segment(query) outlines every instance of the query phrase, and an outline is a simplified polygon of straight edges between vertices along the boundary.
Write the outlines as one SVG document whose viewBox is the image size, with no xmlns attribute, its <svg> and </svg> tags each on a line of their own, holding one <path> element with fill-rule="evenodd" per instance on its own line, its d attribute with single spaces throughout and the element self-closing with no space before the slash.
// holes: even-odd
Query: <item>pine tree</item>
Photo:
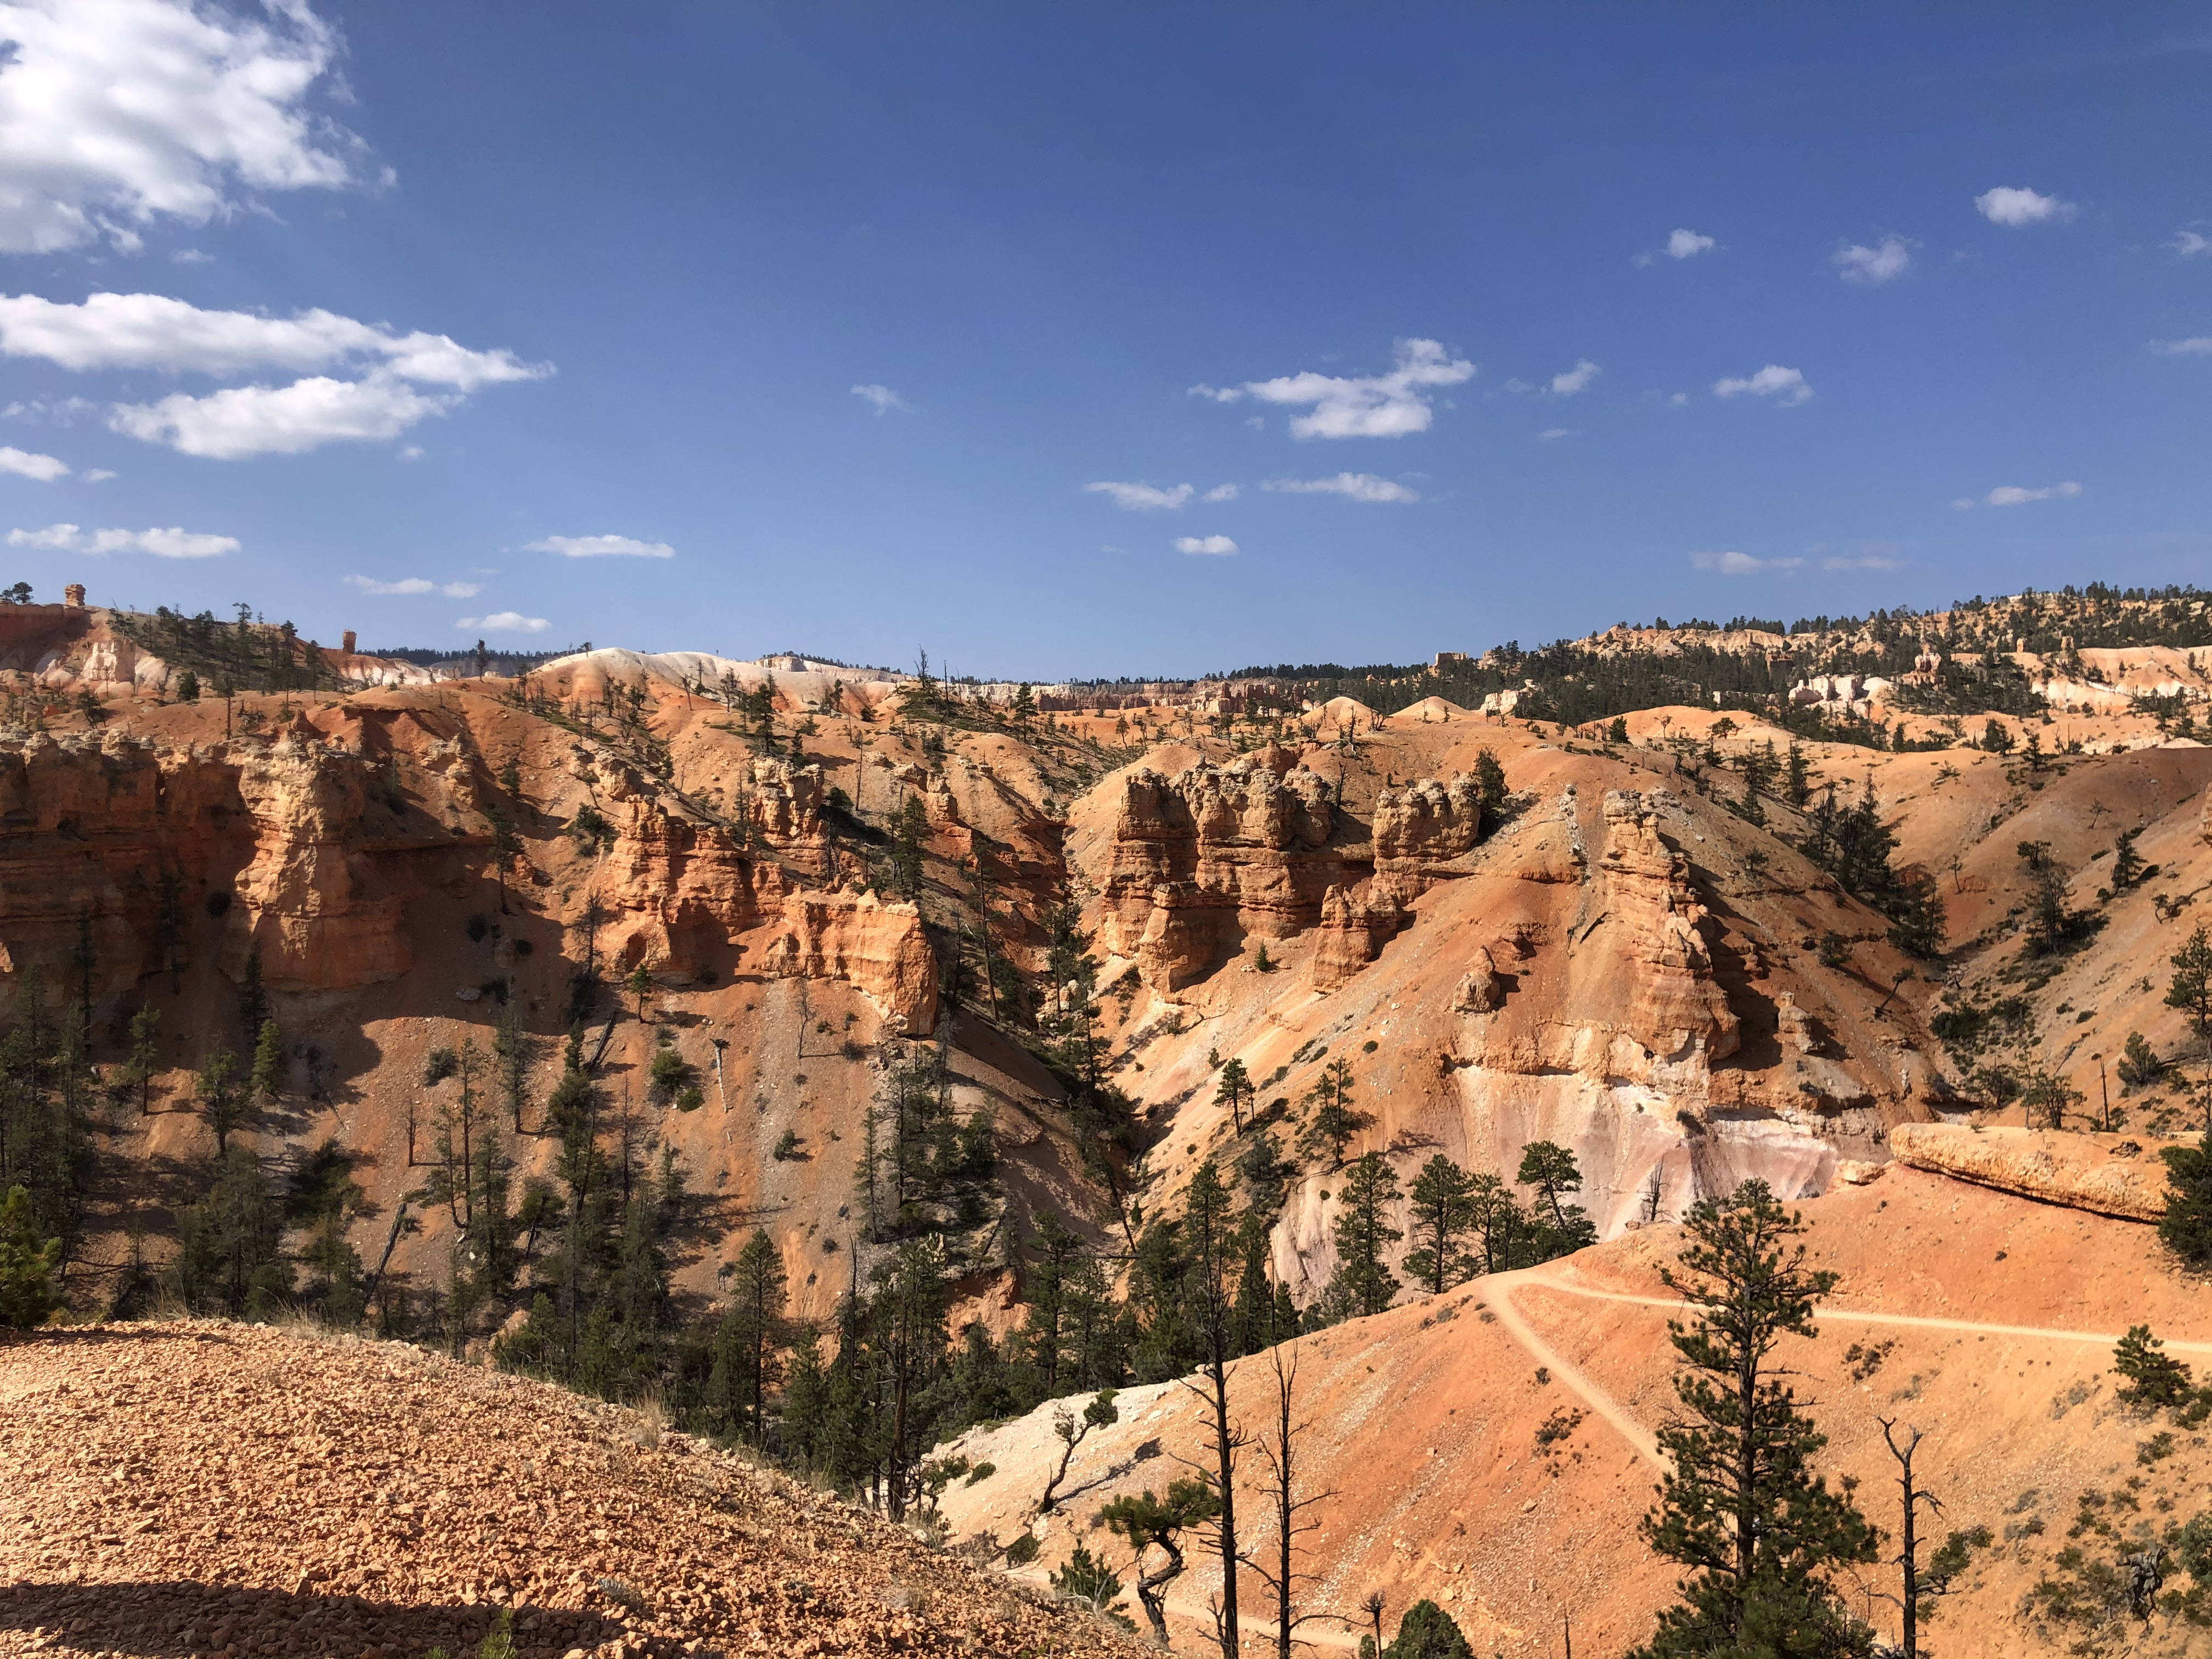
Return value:
<svg viewBox="0 0 2212 1659">
<path fill-rule="evenodd" d="M 285 1068 L 282 1039 L 274 1020 L 263 1021 L 254 1048 L 250 1082 L 252 1093 L 264 1103 L 274 1103 L 282 1093 Z"/>
<path fill-rule="evenodd" d="M 62 1303 L 52 1285 L 63 1255 L 60 1237 L 41 1238 L 33 1220 L 30 1194 L 21 1186 L 13 1186 L 0 1200 L 0 1328 L 27 1329 L 40 1325 Z"/>
<path fill-rule="evenodd" d="M 2198 1270 L 2212 1265 L 2212 1154 L 2200 1146 L 2176 1146 L 2162 1149 L 2160 1155 L 2169 1170 L 2166 1208 L 2158 1226 L 2160 1241 L 2182 1263 Z"/>
<path fill-rule="evenodd" d="M 1165 1589 L 1186 1570 L 1182 1535 L 1218 1516 L 1218 1500 L 1206 1481 L 1197 1477 L 1182 1477 L 1172 1481 L 1164 1499 L 1147 1488 L 1140 1496 L 1125 1496 L 1107 1504 L 1098 1512 L 1097 1520 L 1127 1542 L 1135 1559 L 1135 1589 L 1161 1649 L 1170 1645 L 1164 1613 Z M 1148 1559 L 1156 1549 L 1163 1558 L 1158 1566 L 1147 1568 Z"/>
<path fill-rule="evenodd" d="M 281 1249 L 284 1217 L 258 1158 L 246 1146 L 229 1147 L 220 1156 L 215 1183 L 202 1199 L 179 1213 L 178 1252 L 171 1268 L 172 1283 L 180 1299 L 194 1310 L 261 1320 L 275 1314 L 289 1294 L 292 1279 Z"/>
<path fill-rule="evenodd" d="M 1510 801 L 1510 793 L 1503 769 L 1493 752 L 1486 747 L 1479 751 L 1475 760 L 1474 775 L 1481 811 L 1483 832 L 1486 834 L 1491 826 L 1502 817 Z"/>
<path fill-rule="evenodd" d="M 1782 1209 L 1764 1182 L 1749 1181 L 1726 1199 L 1701 1201 L 1686 1220 L 1689 1240 L 1662 1280 L 1698 1312 L 1692 1324 L 1670 1322 L 1670 1340 L 1680 1358 L 1675 1385 L 1681 1413 L 1662 1427 L 1658 1437 L 1673 1466 L 1640 1529 L 1655 1551 L 1691 1570 L 1679 1586 L 1683 1601 L 1662 1613 L 1652 1640 L 1635 1659 L 1674 1659 L 1723 1652 L 1808 1659 L 1863 1650 L 1867 1633 L 1840 1603 L 1832 1570 L 1874 1559 L 1878 1535 L 1844 1494 L 1832 1492 L 1812 1466 L 1826 1443 L 1788 1382 L 1774 1353 L 1784 1335 L 1814 1337 L 1813 1308 L 1837 1283 L 1836 1273 L 1808 1267 L 1800 1218 Z"/>
<path fill-rule="evenodd" d="M 757 1228 L 732 1264 L 726 1293 L 729 1303 L 717 1334 L 712 1398 L 727 1419 L 734 1419 L 742 1407 L 742 1425 L 756 1445 L 764 1442 L 766 1392 L 774 1377 L 774 1356 L 781 1345 L 787 1281 L 781 1255 L 764 1229 Z"/>
<path fill-rule="evenodd" d="M 150 1114 L 150 1090 L 153 1079 L 161 1068 L 159 1040 L 161 1017 L 159 1009 L 149 1004 L 131 1017 L 129 1026 L 130 1051 L 124 1070 L 125 1081 L 138 1091 L 143 1115 Z"/>
<path fill-rule="evenodd" d="M 244 1124 L 245 1109 L 236 1076 L 236 1056 L 227 1048 L 218 1046 L 204 1061 L 196 1077 L 196 1090 L 202 1113 L 215 1135 L 218 1159 L 228 1156 L 229 1136 Z"/>
<path fill-rule="evenodd" d="M 2131 1326 L 2116 1346 L 2112 1370 L 2126 1380 L 2128 1386 L 2118 1391 L 2116 1397 L 2132 1406 L 2150 1409 L 2185 1404 L 2193 1387 L 2190 1366 L 2165 1352 L 2163 1342 L 2153 1335 L 2148 1325 Z"/>
<path fill-rule="evenodd" d="M 1343 1168 L 1345 1147 L 1370 1121 L 1353 1103 L 1353 1079 L 1349 1061 L 1340 1057 L 1328 1065 L 1308 1097 L 1316 1109 L 1300 1136 L 1301 1148 L 1310 1155 L 1325 1148 L 1330 1155 L 1332 1170 Z"/>
<path fill-rule="evenodd" d="M 1251 1103 L 1255 1093 L 1255 1086 L 1242 1060 L 1234 1056 L 1223 1063 L 1218 1075 L 1216 1102 L 1231 1110 L 1234 1132 L 1240 1136 L 1243 1132 L 1242 1109 Z"/>
<path fill-rule="evenodd" d="M 1340 1188 L 1339 1212 L 1333 1231 L 1340 1263 L 1332 1291 L 1351 1316 L 1365 1316 L 1386 1310 L 1401 1285 L 1384 1264 L 1383 1255 L 1403 1234 L 1388 1224 L 1387 1209 L 1400 1195 L 1395 1173 L 1378 1152 L 1370 1152 L 1351 1164 Z"/>
<path fill-rule="evenodd" d="M 250 944 L 240 988 L 240 1017 L 243 1051 L 252 1054 L 260 1040 L 262 1030 L 270 1017 L 258 946 Z"/>
<path fill-rule="evenodd" d="M 1414 1603 L 1401 1618 L 1398 1635 L 1382 1652 L 1382 1659 L 1475 1659 L 1472 1650 L 1455 1622 L 1433 1601 L 1424 1599 Z"/>
<path fill-rule="evenodd" d="M 2185 945 L 2169 958 L 2173 971 L 2165 999 L 2166 1006 L 2180 1010 L 2199 1043 L 2212 1042 L 2212 939 L 2203 924 L 2197 926 Z"/>
<path fill-rule="evenodd" d="M 1802 810 L 1809 799 L 1811 791 L 1808 763 L 1801 744 L 1793 737 L 1784 759 L 1784 797 L 1792 807 Z"/>
<path fill-rule="evenodd" d="M 1468 1276 L 1473 1266 L 1461 1248 L 1461 1242 L 1473 1224 L 1473 1179 L 1443 1153 L 1437 1153 L 1421 1168 L 1410 1191 L 1413 1246 L 1404 1259 L 1405 1270 L 1425 1286 L 1431 1295 L 1439 1295 Z"/>
<path fill-rule="evenodd" d="M 1547 1258 L 1571 1253 L 1596 1242 L 1595 1228 L 1580 1207 L 1563 1203 L 1563 1194 L 1581 1190 L 1583 1177 L 1571 1152 L 1553 1143 L 1540 1141 L 1526 1144 L 1516 1179 L 1521 1185 L 1536 1188 L 1539 1200 L 1534 1206 L 1540 1231 L 1540 1247 Z"/>
<path fill-rule="evenodd" d="M 499 1081 L 509 1110 L 513 1133 L 519 1136 L 525 1133 L 524 1121 L 528 1096 L 528 1073 L 534 1056 L 534 1042 L 522 1026 L 520 996 L 511 994 L 501 1006 L 495 1028 L 494 1044 Z"/>
<path fill-rule="evenodd" d="M 1529 1231 L 1527 1218 L 1501 1176 L 1484 1171 L 1470 1176 L 1468 1205 L 1470 1225 L 1481 1242 L 1483 1273 L 1494 1273 L 1510 1269 L 1515 1264 L 1517 1246 Z"/>
</svg>

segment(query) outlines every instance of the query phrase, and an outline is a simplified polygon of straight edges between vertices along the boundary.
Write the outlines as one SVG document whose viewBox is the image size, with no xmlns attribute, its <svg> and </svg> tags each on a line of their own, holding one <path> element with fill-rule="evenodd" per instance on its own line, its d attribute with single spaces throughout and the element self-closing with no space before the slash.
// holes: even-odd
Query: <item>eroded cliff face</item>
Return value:
<svg viewBox="0 0 2212 1659">
<path fill-rule="evenodd" d="M 398 848 L 389 836 L 366 833 L 372 763 L 359 752 L 290 732 L 273 744 L 254 739 L 173 748 L 124 736 L 31 739 L 0 745 L 0 933 L 9 973 L 36 962 L 56 992 L 70 979 L 81 927 L 89 923 L 94 945 L 96 1000 L 125 991 L 147 973 L 185 968 L 181 909 L 195 904 L 226 916 L 222 965 L 235 974 L 250 946 L 260 950 L 265 979 L 276 989 L 340 990 L 397 976 L 410 966 L 398 892 L 380 892 L 367 864 Z"/>
<path fill-rule="evenodd" d="M 1171 779 L 1146 768 L 1124 776 L 1116 820 L 1100 867 L 1091 872 L 1103 897 L 1101 945 L 1114 955 L 1135 959 L 1146 983 L 1172 990 L 1199 978 L 1249 938 L 1287 939 L 1318 922 L 1328 890 L 1363 879 L 1371 861 L 1364 836 L 1346 842 L 1325 781 L 1278 750 L 1218 767 L 1201 763 Z"/>
</svg>

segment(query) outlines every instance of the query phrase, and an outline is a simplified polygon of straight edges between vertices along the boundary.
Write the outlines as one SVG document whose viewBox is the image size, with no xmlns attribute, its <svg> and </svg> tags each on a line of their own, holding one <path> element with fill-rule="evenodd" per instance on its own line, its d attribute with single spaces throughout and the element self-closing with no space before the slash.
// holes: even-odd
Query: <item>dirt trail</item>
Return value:
<svg viewBox="0 0 2212 1659">
<path fill-rule="evenodd" d="M 1559 1289 L 1535 1269 L 1524 1269 L 1495 1275 L 1490 1282 L 1496 1292 L 1492 1304 L 1501 1323 L 1556 1378 L 1580 1395 L 1595 1413 L 1613 1426 L 1645 1459 L 1664 1474 L 1672 1468 L 1660 1453 L 1656 1438 L 1609 1395 L 1538 1335 L 1512 1301 L 1512 1290 L 1521 1283 L 1536 1283 Z"/>
<path fill-rule="evenodd" d="M 1814 1310 L 1816 1318 L 2090 1344 L 2112 1346 L 2121 1340 L 2118 1333 L 2081 1331 L 2052 1328 L 1992 1323 L 1928 1316 L 1915 1316 L 1820 1304 Z M 1664 1309 L 1674 1312 L 1688 1311 L 1688 1305 L 1679 1299 L 1601 1290 L 1563 1280 L 1540 1268 L 1519 1270 L 1510 1277 L 1569 1295 Z M 2174 1352 L 2212 1354 L 2212 1342 L 2165 1340 L 2162 1346 Z"/>
<path fill-rule="evenodd" d="M 1598 1289 L 1566 1280 L 1538 1267 L 1496 1275 L 1490 1281 L 1494 1291 L 1492 1305 L 1506 1328 L 1552 1376 L 1576 1393 L 1644 1458 L 1664 1474 L 1671 1469 L 1652 1435 L 1607 1393 L 1537 1334 L 1512 1299 L 1514 1289 L 1527 1284 L 1584 1298 L 1662 1309 L 1674 1314 L 1691 1310 L 1680 1299 Z M 2112 1346 L 2120 1340 L 2117 1334 L 1994 1323 L 1935 1316 L 1897 1314 L 1823 1304 L 1816 1307 L 1815 1318 Z M 2212 1342 L 2166 1341 L 2164 1346 L 2175 1353 L 2212 1354 Z"/>
</svg>

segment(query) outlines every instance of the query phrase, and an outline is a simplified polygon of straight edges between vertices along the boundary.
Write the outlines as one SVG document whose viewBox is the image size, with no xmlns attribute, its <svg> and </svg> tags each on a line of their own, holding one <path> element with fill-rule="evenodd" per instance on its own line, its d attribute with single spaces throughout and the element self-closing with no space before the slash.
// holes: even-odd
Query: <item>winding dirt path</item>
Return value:
<svg viewBox="0 0 2212 1659">
<path fill-rule="evenodd" d="M 1605 1290 L 1572 1283 L 1540 1267 L 1492 1275 L 1488 1282 L 1493 1291 L 1492 1307 L 1510 1334 L 1555 1377 L 1579 1396 L 1646 1460 L 1663 1474 L 1671 1470 L 1651 1432 L 1637 1421 L 1622 1405 L 1538 1334 L 1512 1299 L 1515 1289 L 1530 1285 L 1565 1295 L 1660 1309 L 1677 1314 L 1691 1311 L 1680 1299 Z M 1823 1304 L 1815 1308 L 1816 1319 L 2112 1346 L 2120 1340 L 2118 1334 L 1984 1322 L 1946 1317 L 1898 1314 Z M 2212 1342 L 2166 1340 L 2164 1347 L 2176 1354 L 2212 1355 Z"/>
</svg>

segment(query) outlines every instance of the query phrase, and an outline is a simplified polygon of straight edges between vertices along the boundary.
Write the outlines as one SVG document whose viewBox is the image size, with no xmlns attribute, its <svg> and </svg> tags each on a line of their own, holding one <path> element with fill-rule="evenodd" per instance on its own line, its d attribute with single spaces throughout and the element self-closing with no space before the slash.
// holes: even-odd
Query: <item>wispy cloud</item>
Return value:
<svg viewBox="0 0 2212 1659">
<path fill-rule="evenodd" d="M 515 633 L 535 634 L 545 632 L 550 627 L 550 619 L 528 617 L 516 611 L 506 611 L 492 613 L 482 617 L 462 617 L 455 624 L 456 628 L 465 629 L 481 629 L 486 633 Z"/>
<path fill-rule="evenodd" d="M 1186 555 L 1217 556 L 1231 556 L 1239 553 L 1238 544 L 1227 536 L 1217 534 L 1202 537 L 1184 537 L 1176 539 L 1174 544 L 1176 550 Z"/>
<path fill-rule="evenodd" d="M 1905 561 L 1893 556 L 1872 555 L 1852 556 L 1832 556 L 1822 560 L 1822 569 L 1829 571 L 1839 571 L 1856 569 L 1890 571 L 1904 568 Z"/>
<path fill-rule="evenodd" d="M 570 558 L 611 556 L 646 557 L 665 559 L 673 557 L 675 550 L 670 544 L 644 541 L 619 535 L 594 535 L 580 537 L 550 536 L 524 544 L 526 550 L 556 554 Z"/>
<path fill-rule="evenodd" d="M 2051 195 L 2043 195 L 2030 188 L 2001 186 L 1991 189 L 1973 198 L 1975 206 L 1984 218 L 1994 223 L 2011 228 L 2020 228 L 2069 216 L 2074 210 L 2072 204 Z"/>
<path fill-rule="evenodd" d="M 1207 490 L 1200 498 L 1202 501 L 1208 503 L 1221 503 L 1238 499 L 1241 489 L 1236 483 L 1224 483 Z"/>
<path fill-rule="evenodd" d="M 1713 394 L 1724 399 L 1745 395 L 1775 398 L 1781 406 L 1794 406 L 1809 399 L 1814 394 L 1802 373 L 1797 369 L 1769 363 L 1748 377 L 1724 378 L 1713 383 Z"/>
<path fill-rule="evenodd" d="M 2065 481 L 2051 486 L 2034 488 L 2005 485 L 1992 489 L 1983 500 L 1986 505 L 1996 507 L 2014 506 L 2055 499 L 2070 498 L 2081 495 L 2083 487 L 2077 482 Z"/>
<path fill-rule="evenodd" d="M 1693 552 L 1689 555 L 1690 562 L 1697 569 L 1728 575 L 1747 575 L 1774 571 L 1788 571 L 1802 568 L 1807 561 L 1797 556 L 1763 559 L 1735 550 Z"/>
<path fill-rule="evenodd" d="M 1395 368 L 1384 374 L 1367 377 L 1338 377 L 1308 372 L 1223 389 L 1202 384 L 1190 388 L 1191 394 L 1226 404 L 1247 398 L 1273 404 L 1309 409 L 1289 422 L 1290 434 L 1297 440 L 1402 436 L 1427 430 L 1433 419 L 1431 393 L 1435 388 L 1462 384 L 1477 373 L 1472 362 L 1451 357 L 1439 341 L 1412 337 L 1398 343 Z"/>
<path fill-rule="evenodd" d="M 0 446 L 0 471 L 43 482 L 49 482 L 69 475 L 70 468 L 58 459 L 45 454 L 25 452 L 10 446 Z"/>
<path fill-rule="evenodd" d="M 2152 349 L 2160 355 L 2177 356 L 2212 356 L 2212 336 L 2203 336 L 2152 343 Z"/>
<path fill-rule="evenodd" d="M 1553 376 L 1549 384 L 1549 392 L 1553 396 L 1563 398 L 1574 396 L 1587 389 L 1602 372 L 1600 365 L 1588 359 L 1580 359 L 1571 369 Z"/>
<path fill-rule="evenodd" d="M 1187 483 L 1164 489 L 1143 483 L 1101 481 L 1083 485 L 1084 491 L 1108 495 L 1117 507 L 1126 511 L 1178 510 L 1196 495 L 1195 487 Z"/>
<path fill-rule="evenodd" d="M 472 598 L 483 591 L 483 584 L 456 580 L 440 584 L 417 576 L 386 581 L 350 574 L 342 579 L 344 584 L 365 594 L 381 596 L 414 596 L 437 593 L 452 598 Z"/>
<path fill-rule="evenodd" d="M 2175 240 L 2164 245 L 2185 259 L 2201 257 L 2212 252 L 2212 240 L 2193 230 L 2183 229 L 2178 233 Z"/>
<path fill-rule="evenodd" d="M 9 546 L 96 555 L 132 550 L 165 558 L 193 559 L 215 556 L 239 550 L 241 544 L 235 538 L 186 532 L 179 527 L 154 528 L 137 532 L 118 529 L 84 531 L 74 524 L 58 523 L 37 530 L 11 529 L 5 540 Z"/>
<path fill-rule="evenodd" d="M 1372 474 L 1345 471 L 1329 477 L 1310 479 L 1284 478 L 1265 481 L 1261 487 L 1269 492 L 1298 494 L 1332 494 L 1356 501 L 1376 503 L 1413 503 L 1422 499 L 1417 491 L 1401 483 Z"/>
<path fill-rule="evenodd" d="M 913 412 L 910 405 L 893 390 L 880 383 L 854 384 L 850 389 L 850 392 L 872 406 L 875 414 L 878 416 L 893 410 Z"/>
<path fill-rule="evenodd" d="M 1556 441 L 1573 434 L 1571 429 L 1564 428 L 1553 428 L 1540 431 L 1536 435 L 1540 441 L 1551 442 Z"/>
<path fill-rule="evenodd" d="M 1911 266 L 1909 246 L 1902 239 L 1893 236 L 1883 239 L 1876 247 L 1849 243 L 1832 256 L 1844 281 L 1869 285 L 1881 285 L 1903 275 Z"/>
</svg>

